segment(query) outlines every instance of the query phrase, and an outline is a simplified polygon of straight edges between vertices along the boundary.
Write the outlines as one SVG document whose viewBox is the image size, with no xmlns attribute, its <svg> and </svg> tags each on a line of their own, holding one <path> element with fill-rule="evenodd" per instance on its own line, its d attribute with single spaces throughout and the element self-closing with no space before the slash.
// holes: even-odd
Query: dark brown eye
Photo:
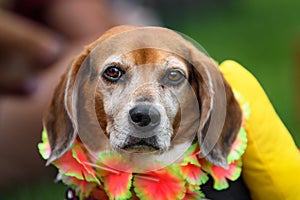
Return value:
<svg viewBox="0 0 300 200">
<path fill-rule="evenodd" d="M 119 80 L 124 73 L 119 67 L 115 66 L 109 66 L 103 73 L 104 78 L 111 82 L 115 82 Z"/>
<path fill-rule="evenodd" d="M 169 70 L 166 74 L 164 80 L 165 84 L 167 84 L 176 85 L 180 83 L 185 79 L 185 75 L 180 70 L 172 69 L 173 70 Z"/>
</svg>

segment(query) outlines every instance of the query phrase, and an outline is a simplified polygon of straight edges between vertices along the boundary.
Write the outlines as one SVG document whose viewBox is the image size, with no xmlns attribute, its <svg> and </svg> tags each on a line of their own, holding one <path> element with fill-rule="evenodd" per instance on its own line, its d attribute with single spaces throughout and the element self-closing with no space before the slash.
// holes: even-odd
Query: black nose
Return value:
<svg viewBox="0 0 300 200">
<path fill-rule="evenodd" d="M 130 110 L 129 113 L 131 121 L 135 126 L 139 128 L 144 127 L 150 128 L 152 129 L 160 123 L 160 114 L 158 110 L 152 106 L 146 105 L 138 105 Z"/>
</svg>

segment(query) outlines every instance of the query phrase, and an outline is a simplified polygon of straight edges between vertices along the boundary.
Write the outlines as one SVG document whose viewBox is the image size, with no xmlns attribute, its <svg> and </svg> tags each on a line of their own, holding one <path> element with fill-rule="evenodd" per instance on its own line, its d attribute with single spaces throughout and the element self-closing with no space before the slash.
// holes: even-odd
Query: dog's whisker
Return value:
<svg viewBox="0 0 300 200">
<path fill-rule="evenodd" d="M 95 164 L 88 162 L 84 162 L 84 164 L 86 164 L 92 167 L 101 169 L 107 171 L 117 174 L 120 174 L 120 172 L 116 170 L 106 167 Z"/>
<path fill-rule="evenodd" d="M 138 175 L 134 175 L 135 178 L 138 178 L 152 181 L 157 182 L 161 181 L 157 178 L 153 178 L 148 176 Z"/>
</svg>

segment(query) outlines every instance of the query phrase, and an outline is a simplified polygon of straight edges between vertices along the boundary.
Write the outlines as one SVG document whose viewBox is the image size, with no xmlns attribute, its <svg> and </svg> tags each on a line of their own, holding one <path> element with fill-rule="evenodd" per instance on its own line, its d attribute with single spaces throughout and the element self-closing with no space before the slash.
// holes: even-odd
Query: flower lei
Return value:
<svg viewBox="0 0 300 200">
<path fill-rule="evenodd" d="M 243 112 L 243 122 L 239 132 L 230 152 L 227 160 L 229 165 L 227 169 L 212 164 L 205 159 L 197 156 L 200 151 L 198 143 L 193 144 L 185 153 L 183 159 L 164 168 L 154 171 L 143 173 L 130 173 L 131 166 L 119 154 L 103 153 L 100 154 L 96 163 L 91 164 L 83 145 L 77 139 L 72 148 L 68 151 L 60 158 L 52 163 L 58 168 L 62 182 L 72 188 L 75 192 L 74 197 L 68 199 L 78 199 L 82 200 L 95 199 L 108 199 L 125 200 L 129 199 L 156 200 L 165 200 L 169 199 L 180 200 L 187 200 L 198 199 L 205 196 L 201 191 L 201 185 L 208 181 L 209 175 L 213 178 L 214 182 L 213 188 L 217 190 L 227 189 L 229 186 L 227 179 L 234 181 L 240 176 L 242 163 L 241 158 L 247 146 L 247 135 L 244 127 L 250 114 L 250 108 L 249 104 L 244 102 L 242 97 L 235 91 L 235 96 L 240 102 Z M 45 128 L 42 133 L 42 143 L 38 144 L 39 151 L 44 159 L 48 158 L 51 151 Z M 120 165 L 127 170 L 121 171 L 115 169 L 120 169 Z"/>
</svg>

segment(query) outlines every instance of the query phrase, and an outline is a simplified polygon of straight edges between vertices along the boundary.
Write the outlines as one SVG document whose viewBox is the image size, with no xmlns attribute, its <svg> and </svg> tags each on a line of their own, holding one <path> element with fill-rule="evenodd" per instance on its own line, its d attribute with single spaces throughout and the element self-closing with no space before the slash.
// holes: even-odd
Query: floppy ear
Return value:
<svg viewBox="0 0 300 200">
<path fill-rule="evenodd" d="M 43 121 L 44 126 L 46 129 L 51 149 L 51 153 L 47 161 L 47 165 L 54 161 L 63 155 L 66 151 L 70 149 L 73 144 L 77 134 L 71 119 L 73 114 L 71 107 L 71 100 L 72 92 L 76 76 L 78 72 L 81 65 L 88 64 L 88 62 L 84 62 L 94 47 L 102 41 L 115 34 L 117 34 L 123 31 L 134 29 L 136 27 L 128 26 L 120 26 L 111 29 L 106 32 L 102 36 L 92 43 L 87 46 L 82 52 L 75 60 L 72 65 L 68 68 L 66 72 L 62 77 L 60 82 L 56 88 L 49 109 L 44 116 Z M 97 100 L 95 109 L 98 110 L 97 114 L 99 115 L 103 113 L 103 109 Z M 104 127 L 106 122 L 102 119 L 103 120 L 99 120 L 101 126 Z M 102 116 L 96 116 L 100 119 Z"/>
<path fill-rule="evenodd" d="M 62 156 L 71 146 L 74 141 L 76 133 L 75 133 L 68 113 L 65 106 L 65 96 L 68 91 L 66 87 L 67 79 L 67 74 L 64 74 L 61 79 L 60 83 L 56 88 L 54 93 L 52 101 L 48 110 L 44 116 L 43 120 L 44 128 L 46 129 L 51 149 L 51 154 L 47 161 L 47 165 Z"/>
<path fill-rule="evenodd" d="M 226 168 L 228 167 L 227 158 L 233 143 L 241 126 L 242 118 L 242 114 L 240 106 L 234 96 L 231 88 L 217 67 L 214 61 L 202 53 L 195 49 L 191 51 L 191 61 L 194 67 L 194 74 L 197 84 L 196 94 L 198 93 L 200 112 L 200 122 L 197 135 L 202 153 L 209 161 L 216 165 Z"/>
<path fill-rule="evenodd" d="M 60 82 L 57 86 L 54 92 L 52 100 L 48 109 L 43 118 L 43 124 L 45 129 L 46 129 L 51 149 L 51 153 L 47 161 L 47 165 L 59 158 L 68 150 L 70 149 L 73 144 L 77 134 L 74 129 L 72 121 L 71 102 L 70 98 L 74 83 L 76 75 L 81 65 L 88 54 L 90 50 L 86 49 L 73 63 L 66 71 L 61 78 Z"/>
</svg>

